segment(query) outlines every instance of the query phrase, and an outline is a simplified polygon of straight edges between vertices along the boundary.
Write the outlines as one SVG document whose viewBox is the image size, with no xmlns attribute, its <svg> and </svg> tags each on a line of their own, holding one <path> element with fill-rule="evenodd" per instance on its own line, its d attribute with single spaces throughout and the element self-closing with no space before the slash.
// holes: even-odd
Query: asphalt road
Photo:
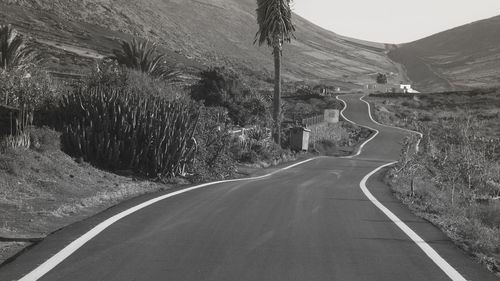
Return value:
<svg viewBox="0 0 500 281">
<path fill-rule="evenodd" d="M 397 160 L 401 149 L 400 142 L 407 132 L 376 125 L 370 120 L 366 104 L 358 100 L 360 96 L 345 96 L 348 107 L 344 114 L 351 121 L 377 129 L 380 133 L 364 147 L 360 155 L 353 158 L 320 158 L 262 179 L 217 184 L 190 191 L 158 202 L 127 216 L 108 227 L 44 275 L 40 280 L 135 280 L 139 281 L 152 280 L 295 280 L 299 281 L 326 280 L 405 280 L 453 280 L 418 245 L 427 244 L 465 279 L 483 281 L 498 279 L 462 252 L 434 226 L 412 214 L 393 197 L 386 185 L 381 182 L 380 173 L 373 175 L 367 183 L 368 189 L 378 200 L 426 242 L 415 243 L 364 194 L 360 187 L 360 181 L 369 173 L 384 164 Z M 102 221 L 143 201 L 150 199 L 151 195 L 126 203 L 101 214 L 55 233 L 10 263 L 0 268 L 0 280 L 15 280 L 23 277 L 74 240 Z"/>
</svg>

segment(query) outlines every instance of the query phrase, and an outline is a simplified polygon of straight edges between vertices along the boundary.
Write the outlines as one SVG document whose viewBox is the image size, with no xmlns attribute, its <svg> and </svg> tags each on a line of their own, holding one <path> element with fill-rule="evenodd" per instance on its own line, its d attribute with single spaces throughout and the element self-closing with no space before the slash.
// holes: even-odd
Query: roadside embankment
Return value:
<svg viewBox="0 0 500 281">
<path fill-rule="evenodd" d="M 423 133 L 419 153 L 414 153 L 410 148 L 416 139 L 407 139 L 399 162 L 385 177 L 398 198 L 417 214 L 438 226 L 459 246 L 492 271 L 499 274 L 500 266 L 500 158 L 498 122 L 500 113 L 500 101 L 497 91 L 471 91 L 473 92 L 406 95 L 397 95 L 371 96 L 367 99 L 372 105 L 374 118 L 384 124 L 416 130 Z"/>
</svg>

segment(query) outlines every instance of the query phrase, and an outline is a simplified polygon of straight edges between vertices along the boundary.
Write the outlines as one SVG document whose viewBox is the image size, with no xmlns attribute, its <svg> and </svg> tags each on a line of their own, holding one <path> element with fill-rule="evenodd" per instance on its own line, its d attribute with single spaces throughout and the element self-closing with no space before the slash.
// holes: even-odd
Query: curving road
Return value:
<svg viewBox="0 0 500 281">
<path fill-rule="evenodd" d="M 335 158 L 321 157 L 264 178 L 215 184 L 166 198 L 106 225 L 96 237 L 80 238 L 84 233 L 136 205 L 151 199 L 153 195 L 136 199 L 55 233 L 10 263 L 0 267 L 0 280 L 35 280 L 39 277 L 43 280 L 157 280 L 308 280 L 399 280 L 409 281 L 436 280 L 499 280 L 455 247 L 452 242 L 431 224 L 413 215 L 393 197 L 387 186 L 380 181 L 380 173 L 375 173 L 366 183 L 368 190 L 363 190 L 362 180 L 373 171 L 399 158 L 401 140 L 408 132 L 375 124 L 369 117 L 367 104 L 359 100 L 360 96 L 343 96 L 348 106 L 343 115 L 349 120 L 379 130 L 378 135 L 365 145 L 360 155 L 352 158 Z M 56 254 L 64 248 L 67 255 L 55 262 L 44 262 Z M 78 238 L 86 242 L 69 250 L 66 246 Z"/>
</svg>

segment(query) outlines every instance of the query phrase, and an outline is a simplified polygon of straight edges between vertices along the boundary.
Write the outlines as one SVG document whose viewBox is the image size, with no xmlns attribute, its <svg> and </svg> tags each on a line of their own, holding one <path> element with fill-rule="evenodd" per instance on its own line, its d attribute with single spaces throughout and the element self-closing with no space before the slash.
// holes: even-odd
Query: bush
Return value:
<svg viewBox="0 0 500 281">
<path fill-rule="evenodd" d="M 196 153 L 192 167 L 193 177 L 195 181 L 200 181 L 224 179 L 234 176 L 236 169 L 235 162 L 229 149 L 233 138 L 229 131 L 231 123 L 226 110 L 220 107 L 202 107 L 200 110 L 200 121 L 195 132 L 195 137 L 197 145 Z"/>
<path fill-rule="evenodd" d="M 169 82 L 161 79 L 156 79 L 143 72 L 136 70 L 127 68 L 117 64 L 116 61 L 110 60 L 105 60 L 97 63 L 95 68 L 79 86 L 84 88 L 101 87 L 115 88 L 136 94 L 159 97 L 171 100 L 182 98 L 188 95 L 183 90 Z"/>
<path fill-rule="evenodd" d="M 38 114 L 34 114 L 47 104 L 52 103 L 52 105 L 59 95 L 59 88 L 58 83 L 55 83 L 46 72 L 35 68 L 24 68 L 21 70 L 14 70 L 7 72 L 0 72 L 0 104 L 3 104 L 21 109 L 21 119 L 18 125 L 18 131 L 21 132 L 28 126 L 37 122 Z"/>
<path fill-rule="evenodd" d="M 318 152 L 323 155 L 335 155 L 335 154 L 337 151 L 337 145 L 334 141 L 325 139 L 324 139 L 315 143 L 315 147 Z"/>
<path fill-rule="evenodd" d="M 124 41 L 120 41 L 121 49 L 114 49 L 112 58 L 116 60 L 118 64 L 122 65 L 130 69 L 142 72 L 152 77 L 153 77 L 165 80 L 171 80 L 176 79 L 179 73 L 166 63 L 166 56 L 158 51 L 156 44 L 144 41 L 134 39 L 130 42 Z"/>
<path fill-rule="evenodd" d="M 114 170 L 132 170 L 150 177 L 165 177 L 174 176 L 183 172 L 185 166 L 194 153 L 193 135 L 197 124 L 198 114 L 192 104 L 178 101 L 169 101 L 159 98 L 143 96 L 120 89 L 101 87 L 95 87 L 84 89 L 80 89 L 63 97 L 59 110 L 63 129 L 62 142 L 64 151 L 76 157 L 81 157 L 99 167 Z"/>
<path fill-rule="evenodd" d="M 60 150 L 61 146 L 60 138 L 61 134 L 47 127 L 39 128 L 35 128 L 33 127 L 28 130 L 30 138 L 30 147 L 35 150 L 40 152 L 49 151 L 55 151 Z"/>
<path fill-rule="evenodd" d="M 337 109 L 339 110 L 343 108 L 343 104 L 334 97 L 314 95 L 310 96 L 285 99 L 285 105 L 284 114 L 285 118 L 291 121 L 297 121 L 301 122 L 303 119 L 323 114 L 325 109 Z"/>
<path fill-rule="evenodd" d="M 488 226 L 494 228 L 500 229 L 500 202 L 486 202 L 475 205 L 472 209 L 471 217 L 477 217 L 483 224 Z"/>
<path fill-rule="evenodd" d="M 263 162 L 266 165 L 276 164 L 283 161 L 287 161 L 292 158 L 290 150 L 285 150 L 279 145 L 274 142 L 271 137 L 271 133 L 268 128 L 259 127 L 255 127 L 245 131 L 245 135 L 237 137 L 234 141 L 231 149 L 233 156 L 238 162 L 250 164 L 255 164 Z"/>
<path fill-rule="evenodd" d="M 201 80 L 195 85 L 191 87 L 191 97 L 195 100 L 203 102 L 205 106 L 219 106 L 227 109 L 228 115 L 235 124 L 242 126 L 259 124 L 264 125 L 268 122 L 270 114 L 267 103 L 263 97 L 255 93 L 243 83 L 237 74 L 224 68 L 214 68 L 201 72 Z"/>
<path fill-rule="evenodd" d="M 19 160 L 20 158 L 19 152 L 16 151 L 11 149 L 3 150 L 0 154 L 0 171 L 4 171 L 9 174 L 17 177 L 22 176 L 22 171 L 25 170 L 25 162 Z"/>
</svg>

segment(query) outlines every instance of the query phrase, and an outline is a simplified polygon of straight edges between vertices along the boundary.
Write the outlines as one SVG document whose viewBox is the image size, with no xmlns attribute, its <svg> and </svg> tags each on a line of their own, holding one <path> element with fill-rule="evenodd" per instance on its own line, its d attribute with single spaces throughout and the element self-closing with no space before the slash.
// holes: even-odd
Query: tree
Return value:
<svg viewBox="0 0 500 281">
<path fill-rule="evenodd" d="M 121 49 L 117 50 L 118 49 L 113 50 L 113 54 L 112 58 L 117 60 L 118 64 L 126 66 L 128 68 L 140 71 L 153 77 L 167 80 L 171 80 L 177 78 L 179 73 L 171 69 L 171 67 L 167 66 L 165 56 L 162 54 L 159 55 L 155 44 L 152 44 L 146 41 L 138 41 L 134 38 L 132 42 L 121 41 Z"/>
<path fill-rule="evenodd" d="M 200 74 L 201 78 L 198 83 L 191 87 L 191 97 L 197 101 L 203 101 L 204 105 L 210 107 L 223 107 L 227 109 L 228 117 L 236 124 L 241 126 L 250 125 L 260 125 L 265 123 L 269 118 L 268 109 L 264 98 L 246 86 L 236 73 L 224 68 L 215 67 L 201 72 Z"/>
<path fill-rule="evenodd" d="M 378 73 L 377 77 L 376 78 L 376 82 L 379 84 L 387 84 L 387 75 L 382 73 Z"/>
<path fill-rule="evenodd" d="M 22 68 L 30 63 L 35 64 L 39 63 L 41 61 L 41 57 L 36 49 L 26 43 L 22 35 L 21 35 L 10 25 L 0 25 L 0 68 L 3 72 L 12 70 L 16 68 Z"/>
<path fill-rule="evenodd" d="M 28 70 L 31 66 L 40 64 L 42 61 L 42 56 L 32 45 L 25 42 L 24 37 L 17 32 L 11 25 L 0 25 L 0 74 L 6 77 L 0 77 L 1 79 L 5 80 L 7 76 L 20 78 L 21 77 L 32 77 Z M 13 103 L 11 95 L 13 94 L 4 87 L 1 91 L 5 91 L 3 103 L 9 105 Z"/>
<path fill-rule="evenodd" d="M 281 144 L 281 66 L 282 46 L 284 42 L 290 42 L 295 28 L 292 22 L 292 14 L 290 6 L 291 0 L 257 0 L 257 21 L 259 26 L 259 30 L 256 34 L 254 44 L 258 42 L 259 46 L 265 43 L 273 49 L 275 73 L 274 86 L 273 110 L 274 126 L 274 139 L 276 143 Z"/>
</svg>

